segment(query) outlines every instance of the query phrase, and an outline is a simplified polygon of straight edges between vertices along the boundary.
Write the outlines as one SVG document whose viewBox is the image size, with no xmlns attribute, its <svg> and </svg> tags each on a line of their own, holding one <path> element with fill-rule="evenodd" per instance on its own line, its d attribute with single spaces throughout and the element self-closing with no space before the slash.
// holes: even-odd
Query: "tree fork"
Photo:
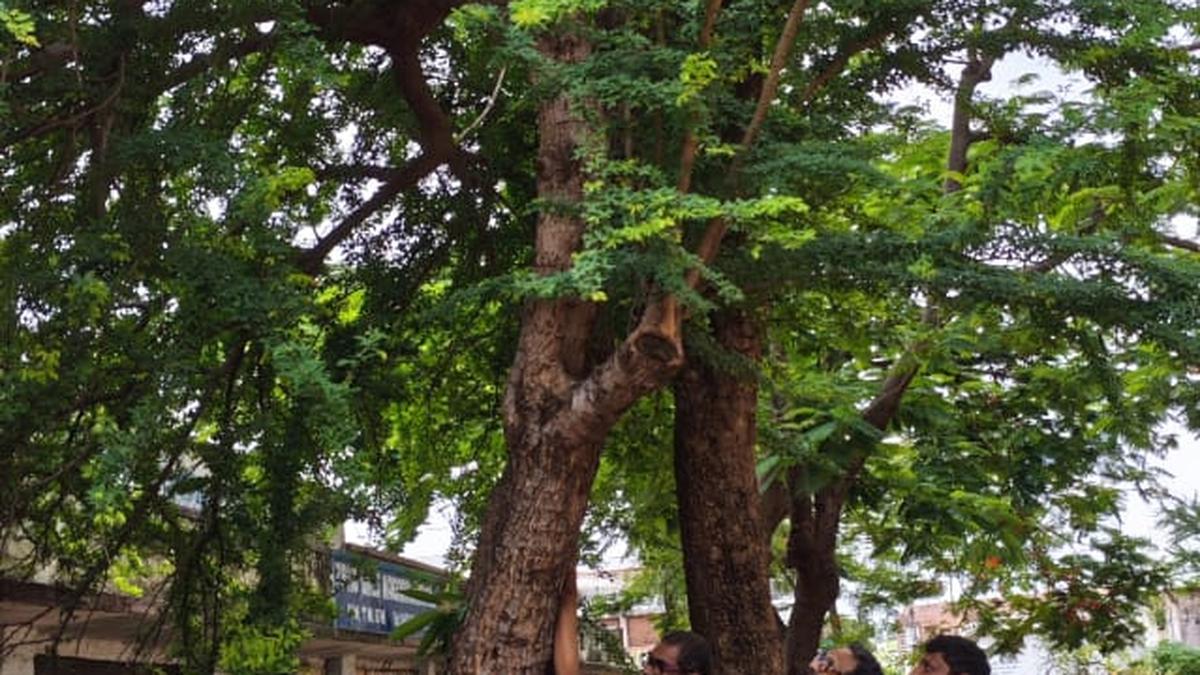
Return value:
<svg viewBox="0 0 1200 675">
<path fill-rule="evenodd" d="M 504 398 L 504 426 L 509 455 L 506 469 L 489 502 L 467 590 L 468 612 L 451 648 L 449 673 L 523 673 L 543 675 L 552 658 L 552 641 L 563 584 L 576 561 L 578 537 L 605 438 L 620 415 L 641 396 L 664 385 L 683 360 L 677 317 L 663 311 L 659 303 L 651 304 L 638 327 L 612 355 L 593 367 L 584 356 L 596 315 L 595 305 L 575 297 L 533 300 L 524 311 L 518 347 Z M 583 166 L 576 156 L 590 131 L 575 103 L 562 94 L 542 103 L 538 115 L 538 194 L 544 201 L 571 206 L 583 197 Z M 582 243 L 584 224 L 572 209 L 543 209 L 537 224 L 534 269 L 545 276 L 569 269 Z M 584 38 L 565 31 L 539 39 L 538 48 L 549 58 L 564 63 L 578 63 L 589 56 L 590 46 Z"/>
</svg>

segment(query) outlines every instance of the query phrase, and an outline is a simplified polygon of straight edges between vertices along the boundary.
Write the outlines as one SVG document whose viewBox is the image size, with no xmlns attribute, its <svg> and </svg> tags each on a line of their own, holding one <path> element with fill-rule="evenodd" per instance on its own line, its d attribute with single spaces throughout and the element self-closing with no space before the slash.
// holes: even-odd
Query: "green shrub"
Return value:
<svg viewBox="0 0 1200 675">
<path fill-rule="evenodd" d="M 1151 653 L 1156 673 L 1163 675 L 1200 675 L 1200 649 L 1176 643 L 1163 642 Z"/>
</svg>

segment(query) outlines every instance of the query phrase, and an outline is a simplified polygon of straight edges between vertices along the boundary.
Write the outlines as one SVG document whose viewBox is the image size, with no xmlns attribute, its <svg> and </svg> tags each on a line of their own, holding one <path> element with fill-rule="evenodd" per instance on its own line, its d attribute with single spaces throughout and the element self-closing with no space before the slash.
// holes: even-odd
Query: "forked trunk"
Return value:
<svg viewBox="0 0 1200 675">
<path fill-rule="evenodd" d="M 787 630 L 788 675 L 806 675 L 810 672 L 808 665 L 818 649 L 826 616 L 835 603 L 839 590 L 839 581 L 836 571 L 831 575 L 813 575 L 809 580 L 798 576 L 795 591 L 792 619 L 789 623 Z"/>
<path fill-rule="evenodd" d="M 651 303 L 634 333 L 608 358 L 597 364 L 588 357 L 596 306 L 577 297 L 530 301 L 523 314 L 520 339 L 506 390 L 504 405 L 505 438 L 509 453 L 506 470 L 490 499 L 467 589 L 467 613 L 454 641 L 447 670 L 454 675 L 544 675 L 552 660 L 553 632 L 560 595 L 567 571 L 576 563 L 578 538 L 604 440 L 621 414 L 642 396 L 663 386 L 683 362 L 674 303 Z M 573 207 L 582 199 L 584 175 L 579 155 L 590 129 L 578 104 L 561 95 L 543 102 L 539 108 L 538 194 L 547 205 L 538 218 L 534 267 L 539 274 L 552 274 L 569 269 L 582 243 L 584 224 Z M 580 37 L 564 31 L 540 39 L 539 48 L 547 58 L 573 64 L 587 57 L 590 45 Z"/>
<path fill-rule="evenodd" d="M 752 374 L 739 376 L 692 359 L 676 379 L 675 467 L 691 626 L 713 643 L 718 671 L 724 675 L 783 675 L 783 646 L 770 596 L 769 577 L 770 552 L 762 532 L 755 467 L 757 384 Z M 757 362 L 761 352 L 759 332 L 749 317 L 741 313 L 723 311 L 712 319 L 720 345 Z"/>
<path fill-rule="evenodd" d="M 842 511 L 851 487 L 857 480 L 866 458 L 861 455 L 852 461 L 840 478 L 813 495 L 792 495 L 790 515 L 792 527 L 789 537 L 788 566 L 796 571 L 795 602 L 788 630 L 787 647 L 789 675 L 801 675 L 808 672 L 807 663 L 818 647 L 825 618 L 834 607 L 839 590 L 839 576 L 836 564 L 837 535 Z M 971 143 L 971 101 L 978 84 L 991 79 L 991 69 L 997 55 L 980 56 L 971 50 L 969 63 L 962 70 L 955 98 L 947 168 L 951 173 L 942 186 L 947 195 L 962 188 L 956 175 L 964 175 L 968 167 L 968 153 Z M 881 431 L 887 430 L 897 412 L 901 401 L 919 370 L 919 360 L 913 359 L 896 368 L 885 381 L 881 390 L 863 413 L 863 420 Z M 923 321 L 931 327 L 938 325 L 938 306 L 932 299 L 923 312 Z M 909 348 L 915 354 L 924 350 L 919 344 Z M 774 527 L 776 521 L 768 521 L 767 528 Z"/>
<path fill-rule="evenodd" d="M 523 313 L 520 341 L 507 386 L 504 410 L 508 462 L 501 480 L 491 495 L 467 589 L 468 611 L 452 649 L 449 672 L 463 675 L 524 673 L 543 675 L 552 656 L 552 633 L 561 586 L 567 570 L 575 564 L 578 536 L 607 428 L 604 423 L 572 409 L 576 390 L 589 365 L 581 356 L 593 323 L 594 307 L 574 298 L 531 301 Z M 568 204 L 581 200 L 583 176 L 577 153 L 587 134 L 587 125 L 566 95 L 544 101 L 539 111 L 539 197 L 549 202 Z M 566 209 L 545 209 L 538 219 L 535 267 L 541 275 L 567 270 L 582 241 L 583 223 Z M 577 62 L 588 55 L 588 43 L 570 34 L 544 39 L 539 46 L 547 56 L 565 62 Z"/>
</svg>

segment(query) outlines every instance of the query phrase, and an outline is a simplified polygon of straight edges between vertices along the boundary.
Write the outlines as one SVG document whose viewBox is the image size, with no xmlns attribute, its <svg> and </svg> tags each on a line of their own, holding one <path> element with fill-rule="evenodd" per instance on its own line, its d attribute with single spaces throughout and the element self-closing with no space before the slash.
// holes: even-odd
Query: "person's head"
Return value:
<svg viewBox="0 0 1200 675">
<path fill-rule="evenodd" d="M 693 675 L 710 675 L 712 667 L 713 658 L 711 646 L 703 636 L 689 631 L 675 631 L 665 635 L 657 646 L 645 656 L 643 673 L 655 675 L 664 674 Z"/>
<path fill-rule="evenodd" d="M 974 642 L 964 637 L 952 635 L 940 635 L 925 643 L 923 657 L 913 668 L 910 675 L 990 675 L 990 667 L 985 652 Z"/>
<path fill-rule="evenodd" d="M 821 674 L 827 673 L 831 675 L 882 675 L 882 668 L 874 656 L 860 644 L 855 643 L 845 647 L 841 647 L 819 653 L 810 664 L 810 668 L 816 673 Z"/>
</svg>

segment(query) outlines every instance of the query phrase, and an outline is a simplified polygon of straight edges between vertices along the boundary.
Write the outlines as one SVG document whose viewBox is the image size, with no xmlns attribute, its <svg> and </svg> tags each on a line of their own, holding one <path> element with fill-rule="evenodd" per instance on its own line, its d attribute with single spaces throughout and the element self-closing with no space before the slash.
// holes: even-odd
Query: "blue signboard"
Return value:
<svg viewBox="0 0 1200 675">
<path fill-rule="evenodd" d="M 336 628 L 388 635 L 398 626 L 414 616 L 429 610 L 433 605 L 406 595 L 404 591 L 411 588 L 429 592 L 436 591 L 430 575 L 396 563 L 385 561 L 339 549 L 332 551 L 332 570 L 334 595 L 338 613 Z"/>
</svg>

